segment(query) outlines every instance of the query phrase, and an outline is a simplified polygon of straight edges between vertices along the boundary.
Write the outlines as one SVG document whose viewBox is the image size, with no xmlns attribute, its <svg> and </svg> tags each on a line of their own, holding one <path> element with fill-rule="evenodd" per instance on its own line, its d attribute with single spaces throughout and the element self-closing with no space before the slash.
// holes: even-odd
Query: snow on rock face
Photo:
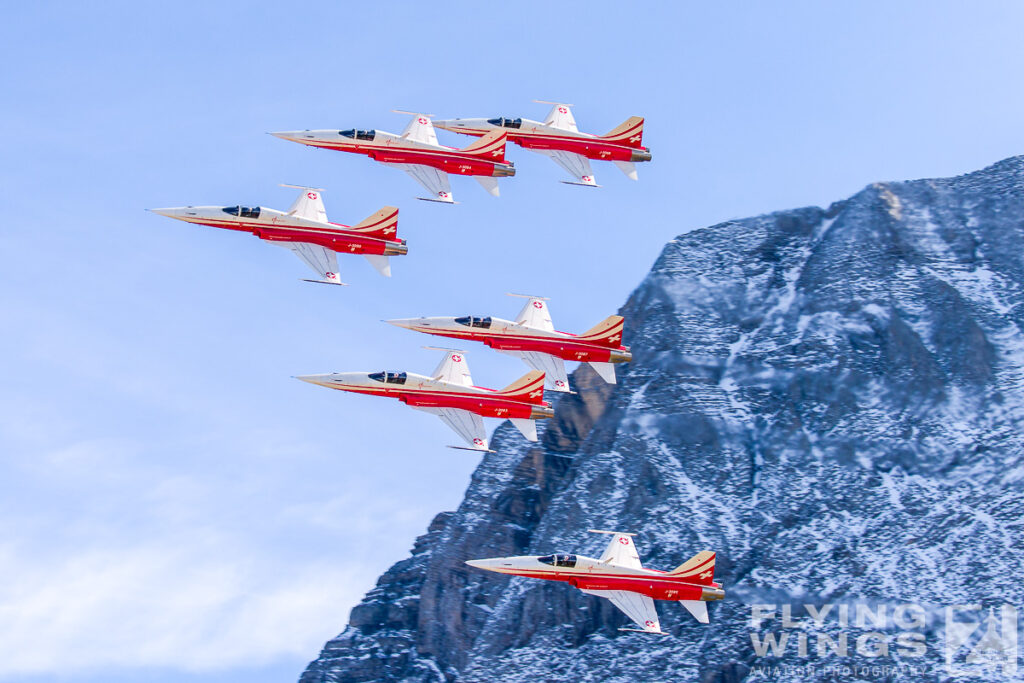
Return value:
<svg viewBox="0 0 1024 683">
<path fill-rule="evenodd" d="M 920 603 L 938 615 L 945 604 L 1022 602 L 1024 502 L 1024 156 L 958 178 L 875 184 L 826 210 L 811 207 L 735 221 L 688 233 L 670 242 L 622 311 L 635 360 L 619 368 L 619 385 L 606 385 L 586 366 L 574 373 L 580 395 L 561 397 L 538 446 L 526 443 L 505 424 L 476 472 L 458 511 L 438 515 L 409 558 L 394 565 L 352 613 L 349 626 L 309 666 L 301 682 L 343 681 L 742 680 L 767 659 L 755 657 L 750 622 L 752 603 Z M 560 584 L 501 576 L 467 568 L 464 559 L 568 550 L 599 556 L 607 538 L 586 533 L 587 527 L 633 531 L 645 565 L 668 570 L 703 548 L 718 551 L 716 579 L 726 587 L 726 600 L 711 606 L 711 625 L 700 626 L 677 603 L 657 602 L 666 638 L 619 633 L 628 620 L 607 602 Z M 794 645 L 773 661 L 796 665 L 927 663 L 936 667 L 926 678 L 942 678 L 941 626 L 928 617 L 925 657 L 911 661 L 895 655 L 830 657 L 799 656 Z M 842 629 L 833 620 L 817 630 L 837 635 Z M 797 672 L 779 680 L 828 678 Z"/>
</svg>

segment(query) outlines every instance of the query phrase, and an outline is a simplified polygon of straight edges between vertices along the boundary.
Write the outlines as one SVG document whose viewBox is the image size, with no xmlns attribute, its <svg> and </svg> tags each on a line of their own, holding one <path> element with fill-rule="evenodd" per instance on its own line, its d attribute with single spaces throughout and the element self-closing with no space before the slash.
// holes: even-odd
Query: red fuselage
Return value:
<svg viewBox="0 0 1024 683">
<path fill-rule="evenodd" d="M 393 142 L 389 140 L 382 142 L 367 141 L 363 144 L 357 141 L 337 140 L 298 140 L 304 144 L 315 147 L 365 155 L 374 160 L 383 163 L 423 165 L 431 167 L 450 174 L 471 176 L 504 177 L 515 175 L 512 165 L 503 160 L 489 160 L 473 154 L 461 152 L 456 149 L 434 149 Z"/>
<path fill-rule="evenodd" d="M 404 240 L 390 240 L 373 237 L 356 231 L 348 230 L 348 226 L 332 223 L 330 228 L 324 228 L 263 222 L 256 220 L 228 220 L 211 218 L 188 221 L 214 227 L 250 233 L 263 240 L 274 242 L 309 243 L 315 244 L 336 252 L 355 254 L 384 255 L 396 255 L 408 253 Z"/>
</svg>

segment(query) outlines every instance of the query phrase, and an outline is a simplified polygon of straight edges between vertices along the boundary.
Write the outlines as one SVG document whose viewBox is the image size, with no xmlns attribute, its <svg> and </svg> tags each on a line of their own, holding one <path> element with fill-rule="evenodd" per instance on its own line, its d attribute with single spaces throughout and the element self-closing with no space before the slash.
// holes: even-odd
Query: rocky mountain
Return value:
<svg viewBox="0 0 1024 683">
<path fill-rule="evenodd" d="M 309 666 L 300 681 L 737 681 L 769 674 L 780 680 L 941 680 L 961 665 L 992 679 L 1017 679 L 1008 644 L 1018 626 L 1010 606 L 1022 605 L 1024 558 L 1024 157 L 1015 157 L 962 177 L 876 184 L 826 209 L 809 206 L 690 231 L 670 242 L 622 310 L 635 361 L 621 368 L 619 385 L 605 385 L 585 366 L 574 373 L 579 395 L 561 397 L 539 444 L 528 444 L 505 423 L 476 471 L 458 510 L 438 515 L 407 558 L 394 565 L 351 613 L 350 623 Z M 679 604 L 657 602 L 666 637 L 619 632 L 629 621 L 608 602 L 559 584 L 502 576 L 470 569 L 464 559 L 570 550 L 598 556 L 608 538 L 586 533 L 588 527 L 633 531 L 645 566 L 669 569 L 703 548 L 718 551 L 716 579 L 727 591 L 726 599 L 711 606 L 711 625 L 698 625 Z M 981 610 L 946 608 L 979 602 Z"/>
</svg>

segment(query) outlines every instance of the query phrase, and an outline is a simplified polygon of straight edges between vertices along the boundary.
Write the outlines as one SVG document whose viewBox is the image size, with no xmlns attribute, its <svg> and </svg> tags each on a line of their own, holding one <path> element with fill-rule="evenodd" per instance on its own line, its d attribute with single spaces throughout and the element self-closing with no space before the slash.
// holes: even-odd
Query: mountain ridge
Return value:
<svg viewBox="0 0 1024 683">
<path fill-rule="evenodd" d="M 803 665 L 841 662 L 902 665 L 913 657 L 805 657 L 789 650 L 775 658 L 758 657 L 752 644 L 751 610 L 754 603 L 851 601 L 935 606 L 919 630 L 927 643 L 925 680 L 942 678 L 938 607 L 971 600 L 1021 603 L 1022 591 L 1011 579 L 1024 557 L 1011 540 L 1020 533 L 1024 399 L 1024 157 L 1013 157 L 956 178 L 875 183 L 827 208 L 805 207 L 699 228 L 671 240 L 621 310 L 635 359 L 620 372 L 619 385 L 606 385 L 585 365 L 572 376 L 579 395 L 561 397 L 538 445 L 525 443 L 507 423 L 500 426 L 458 509 L 437 516 L 408 557 L 392 567 L 352 612 L 349 626 L 305 670 L 300 681 L 525 681 L 569 674 L 581 680 L 743 680 L 765 661 Z M 600 539 L 586 533 L 588 527 L 640 532 L 637 543 L 644 565 L 669 569 L 704 547 L 718 552 L 717 580 L 726 587 L 726 600 L 712 606 L 710 626 L 697 625 L 678 604 L 657 602 L 667 639 L 618 633 L 627 620 L 612 605 L 559 584 L 504 577 L 470 569 L 461 563 L 475 557 L 572 551 L 599 554 Z M 781 680 L 826 679 L 815 673 Z M 818 629 L 838 637 L 840 625 Z"/>
</svg>

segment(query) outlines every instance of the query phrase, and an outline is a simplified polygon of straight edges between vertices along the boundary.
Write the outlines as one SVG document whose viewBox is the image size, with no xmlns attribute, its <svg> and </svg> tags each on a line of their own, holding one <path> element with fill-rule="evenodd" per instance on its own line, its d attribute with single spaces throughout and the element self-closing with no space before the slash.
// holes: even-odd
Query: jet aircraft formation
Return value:
<svg viewBox="0 0 1024 683">
<path fill-rule="evenodd" d="M 513 321 L 490 315 L 404 318 L 384 321 L 399 327 L 436 336 L 476 342 L 523 360 L 531 370 L 502 390 L 490 389 L 474 385 L 463 350 L 431 347 L 446 354 L 430 376 L 406 371 L 348 372 L 297 376 L 298 380 L 340 391 L 394 398 L 415 409 L 436 415 L 464 441 L 460 449 L 491 453 L 483 418 L 508 419 L 528 441 L 538 441 L 536 421 L 555 416 L 552 404 L 544 400 L 544 391 L 572 393 L 564 361 L 587 363 L 606 383 L 616 383 L 615 364 L 632 361 L 630 349 L 622 344 L 624 318 L 613 314 L 579 335 L 555 330 L 545 297 L 510 294 L 527 300 Z M 449 174 L 471 176 L 493 196 L 499 196 L 498 179 L 516 176 L 515 164 L 506 158 L 507 142 L 548 156 L 571 175 L 567 184 L 598 187 L 589 161 L 610 161 L 631 179 L 637 180 L 636 163 L 652 160 L 651 151 L 642 144 L 644 118 L 633 116 L 603 136 L 579 132 L 569 104 L 549 102 L 553 106 L 543 122 L 517 117 L 433 119 L 432 115 L 394 110 L 413 116 L 401 135 L 373 129 L 299 130 L 271 133 L 279 138 L 315 147 L 358 154 L 407 172 L 430 193 L 424 200 L 454 205 Z M 663 572 L 642 567 L 630 533 L 598 531 L 613 536 L 601 559 L 565 554 L 468 560 L 470 566 L 501 573 L 566 582 L 584 592 L 609 599 L 645 633 L 662 633 L 653 599 L 680 601 L 700 623 L 709 623 L 705 602 L 724 598 L 724 591 L 713 581 L 715 554 L 704 550 L 673 571 Z M 261 206 L 190 206 L 150 210 L 155 213 L 190 223 L 249 233 L 265 241 L 290 249 L 316 274 L 315 283 L 341 285 L 337 254 L 362 254 L 381 275 L 391 277 L 390 257 L 408 254 L 406 241 L 398 237 L 398 209 L 387 205 L 354 226 L 328 221 L 320 188 L 284 184 L 300 193 L 286 212 Z M 447 147 L 438 142 L 436 128 L 477 138 L 464 148 Z"/>
</svg>

